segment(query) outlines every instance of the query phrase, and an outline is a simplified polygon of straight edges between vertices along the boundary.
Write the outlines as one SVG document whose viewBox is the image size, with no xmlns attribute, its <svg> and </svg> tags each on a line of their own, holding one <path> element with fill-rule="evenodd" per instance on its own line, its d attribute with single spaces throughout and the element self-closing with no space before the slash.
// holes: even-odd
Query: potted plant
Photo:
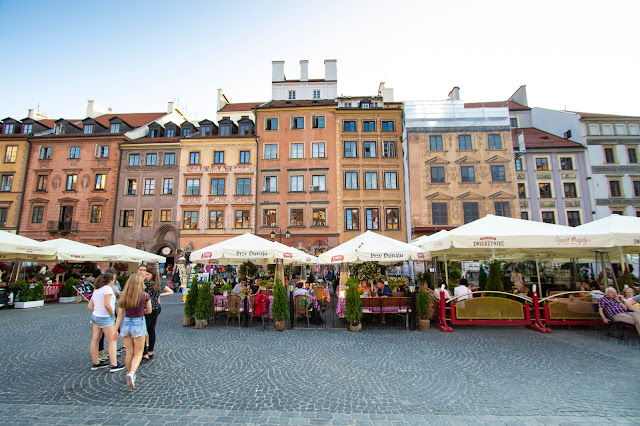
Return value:
<svg viewBox="0 0 640 426">
<path fill-rule="evenodd" d="M 42 282 L 38 282 L 34 288 L 31 288 L 28 282 L 23 280 L 16 281 L 16 286 L 20 288 L 18 295 L 18 299 L 19 301 L 14 304 L 14 308 L 22 309 L 44 306 L 44 285 Z"/>
<path fill-rule="evenodd" d="M 486 288 L 487 291 L 496 291 L 503 292 L 504 288 L 503 283 L 501 277 L 501 262 L 497 260 L 493 260 L 490 264 L 489 276 L 488 276 Z"/>
<path fill-rule="evenodd" d="M 194 316 L 196 305 L 198 298 L 198 291 L 197 278 L 198 277 L 194 276 L 190 287 L 187 294 L 184 310 L 185 316 L 183 320 L 183 326 L 191 326 L 195 324 Z"/>
<path fill-rule="evenodd" d="M 356 280 L 353 278 L 349 278 L 347 284 L 347 289 L 345 301 L 345 317 L 349 323 L 349 330 L 355 332 L 361 331 L 362 327 L 361 321 L 362 315 L 362 303 Z"/>
<path fill-rule="evenodd" d="M 421 330 L 430 328 L 431 309 L 430 305 L 431 299 L 427 291 L 420 289 L 416 296 L 416 313 L 418 317 L 418 325 Z"/>
<path fill-rule="evenodd" d="M 226 297 L 229 292 L 231 292 L 232 288 L 233 287 L 229 284 L 225 284 L 220 287 L 220 291 L 222 292 L 222 295 Z"/>
<path fill-rule="evenodd" d="M 485 290 L 487 285 L 487 275 L 483 265 L 481 265 L 480 268 L 478 277 L 479 283 L 478 283 L 480 291 L 481 290 Z"/>
<path fill-rule="evenodd" d="M 241 278 L 248 278 L 246 277 L 252 278 L 256 275 L 258 271 L 258 267 L 253 263 L 249 261 L 244 261 L 240 266 L 238 270 L 238 272 Z"/>
<path fill-rule="evenodd" d="M 276 278 L 276 282 L 274 286 L 272 308 L 272 318 L 274 321 L 276 331 L 284 331 L 286 321 L 289 317 L 289 309 L 286 291 L 284 286 L 279 278 Z"/>
<path fill-rule="evenodd" d="M 210 282 L 204 282 L 198 290 L 198 295 L 196 303 L 194 312 L 195 322 L 195 329 L 201 329 L 206 328 L 208 323 L 208 319 L 211 311 L 210 306 Z"/>
<path fill-rule="evenodd" d="M 80 284 L 80 280 L 75 278 L 70 278 L 66 280 L 66 281 L 60 292 L 59 303 L 71 303 L 77 301 L 77 294 L 75 290 L 74 285 Z"/>
</svg>

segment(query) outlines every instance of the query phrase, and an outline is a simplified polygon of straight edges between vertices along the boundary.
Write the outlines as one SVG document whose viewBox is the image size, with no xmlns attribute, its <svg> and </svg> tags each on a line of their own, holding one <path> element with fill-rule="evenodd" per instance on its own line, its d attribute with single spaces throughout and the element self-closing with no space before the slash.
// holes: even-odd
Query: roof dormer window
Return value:
<svg viewBox="0 0 640 426">
<path fill-rule="evenodd" d="M 60 123 L 58 124 L 56 124 L 54 130 L 55 134 L 59 135 L 60 134 L 64 134 L 66 130 L 66 124 Z"/>
<path fill-rule="evenodd" d="M 4 127 L 4 134 L 13 134 L 14 132 L 14 124 L 5 124 Z"/>
<path fill-rule="evenodd" d="M 223 136 L 229 136 L 230 134 L 231 126 L 229 125 L 223 125 L 218 129 L 220 129 L 220 133 L 219 134 Z"/>
<path fill-rule="evenodd" d="M 33 130 L 33 125 L 31 124 L 24 124 L 23 127 L 23 134 L 31 134 Z"/>
<path fill-rule="evenodd" d="M 361 104 L 361 108 L 364 109 L 369 109 L 370 107 L 370 103 L 366 102 L 362 102 Z"/>
<path fill-rule="evenodd" d="M 83 129 L 84 134 L 92 134 L 94 126 L 91 124 L 87 124 L 89 125 L 85 125 Z"/>
<path fill-rule="evenodd" d="M 201 126 L 201 135 L 207 136 L 212 134 L 212 126 Z M 184 129 L 187 130 L 189 129 Z"/>
<path fill-rule="evenodd" d="M 149 137 L 152 138 L 154 138 L 158 136 L 158 131 L 155 129 L 150 129 Z"/>
<path fill-rule="evenodd" d="M 119 133 L 120 131 L 120 124 L 118 123 L 113 123 L 115 124 L 111 124 L 110 129 L 110 133 Z"/>
<path fill-rule="evenodd" d="M 186 128 L 182 129 L 182 136 L 186 137 L 190 135 L 191 133 L 191 129 L 189 128 Z"/>
<path fill-rule="evenodd" d="M 174 137 L 175 135 L 175 129 L 166 129 L 166 137 Z"/>
</svg>

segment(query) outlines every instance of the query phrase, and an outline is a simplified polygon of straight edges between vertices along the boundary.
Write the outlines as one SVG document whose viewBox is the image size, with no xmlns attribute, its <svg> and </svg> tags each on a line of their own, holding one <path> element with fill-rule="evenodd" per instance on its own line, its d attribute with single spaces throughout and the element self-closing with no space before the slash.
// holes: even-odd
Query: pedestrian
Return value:
<svg viewBox="0 0 640 426">
<path fill-rule="evenodd" d="M 115 327 L 115 309 L 116 305 L 115 296 L 111 285 L 114 280 L 113 274 L 107 273 L 98 277 L 94 284 L 95 288 L 87 308 L 92 311 L 91 321 L 93 325 L 92 337 L 90 347 L 90 352 L 93 364 L 91 368 L 92 371 L 111 366 L 110 372 L 114 372 L 122 370 L 125 367 L 117 362 L 117 332 L 114 337 Z M 108 336 L 114 336 L 108 347 L 110 365 L 105 359 L 104 361 L 99 359 L 98 343 L 103 331 Z"/>
<path fill-rule="evenodd" d="M 119 283 L 116 278 L 117 276 L 117 272 L 114 268 L 110 267 L 105 271 L 105 274 L 109 273 L 113 275 L 114 279 L 111 284 L 111 287 L 113 291 L 115 296 L 114 301 L 114 312 L 115 310 L 115 304 L 117 303 L 117 299 L 120 295 L 121 289 Z M 105 340 L 109 338 L 109 336 L 104 334 L 104 330 L 101 330 L 101 335 L 98 342 L 99 359 L 102 361 L 106 361 L 108 358 L 108 356 L 104 354 L 104 346 Z"/>
<path fill-rule="evenodd" d="M 155 333 L 157 319 L 161 311 L 161 306 L 159 302 L 159 297 L 171 295 L 174 293 L 169 286 L 162 286 L 160 277 L 156 265 L 147 265 L 147 279 L 145 282 L 145 292 L 149 294 L 152 307 L 152 312 L 145 315 L 145 319 L 147 331 L 145 350 L 144 349 L 143 359 L 148 360 L 152 359 L 156 338 L 156 331 Z"/>
<path fill-rule="evenodd" d="M 133 390 L 135 386 L 136 372 L 140 364 L 143 355 L 146 330 L 146 325 L 143 315 L 152 311 L 150 297 L 144 290 L 144 280 L 139 274 L 135 273 L 127 280 L 121 297 L 118 303 L 118 315 L 113 336 L 113 340 L 117 340 L 118 336 L 117 330 L 121 325 L 121 333 L 126 350 L 125 361 L 127 372 L 126 381 L 127 389 Z"/>
</svg>

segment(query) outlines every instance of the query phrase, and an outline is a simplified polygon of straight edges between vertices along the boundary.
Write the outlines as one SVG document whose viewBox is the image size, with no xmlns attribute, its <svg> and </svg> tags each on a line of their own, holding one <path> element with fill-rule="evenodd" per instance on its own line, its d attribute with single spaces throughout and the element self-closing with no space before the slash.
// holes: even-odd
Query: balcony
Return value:
<svg viewBox="0 0 640 426">
<path fill-rule="evenodd" d="M 54 234 L 55 233 L 59 233 L 63 234 L 68 233 L 72 233 L 77 234 L 78 230 L 78 221 L 65 222 L 57 221 L 47 221 L 47 232 Z"/>
</svg>

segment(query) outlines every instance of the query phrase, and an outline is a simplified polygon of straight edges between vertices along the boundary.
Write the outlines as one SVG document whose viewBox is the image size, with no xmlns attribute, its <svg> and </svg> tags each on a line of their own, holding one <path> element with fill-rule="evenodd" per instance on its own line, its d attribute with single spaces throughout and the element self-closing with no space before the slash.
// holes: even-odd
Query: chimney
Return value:
<svg viewBox="0 0 640 426">
<path fill-rule="evenodd" d="M 458 101 L 460 100 L 460 88 L 456 86 L 449 92 L 448 97 L 449 100 Z"/>
<path fill-rule="evenodd" d="M 172 101 L 170 102 L 168 102 L 168 106 L 167 111 L 168 114 L 172 113 L 175 109 L 174 102 Z"/>
<path fill-rule="evenodd" d="M 285 81 L 285 77 L 284 70 L 285 61 L 272 61 L 272 82 L 281 82 Z"/>
<path fill-rule="evenodd" d="M 34 109 L 29 109 L 28 112 L 28 118 L 33 119 L 35 119 L 35 114 Z"/>
<path fill-rule="evenodd" d="M 99 104 L 93 100 L 88 100 L 87 113 L 87 117 L 92 118 L 94 118 L 110 113 L 110 110 Z"/>
<path fill-rule="evenodd" d="M 386 88 L 385 86 L 385 82 L 381 82 L 379 85 L 378 96 L 380 96 L 383 98 L 383 102 L 394 102 L 394 89 L 392 88 Z"/>
<path fill-rule="evenodd" d="M 308 60 L 300 60 L 300 81 L 307 81 L 309 80 L 308 75 Z"/>
<path fill-rule="evenodd" d="M 329 59 L 324 61 L 325 69 L 325 80 L 328 81 L 337 81 L 337 60 L 333 59 Z"/>
<path fill-rule="evenodd" d="M 223 89 L 220 88 L 216 90 L 218 95 L 217 98 L 217 111 L 219 111 L 226 105 L 230 103 L 223 90 Z"/>
</svg>

